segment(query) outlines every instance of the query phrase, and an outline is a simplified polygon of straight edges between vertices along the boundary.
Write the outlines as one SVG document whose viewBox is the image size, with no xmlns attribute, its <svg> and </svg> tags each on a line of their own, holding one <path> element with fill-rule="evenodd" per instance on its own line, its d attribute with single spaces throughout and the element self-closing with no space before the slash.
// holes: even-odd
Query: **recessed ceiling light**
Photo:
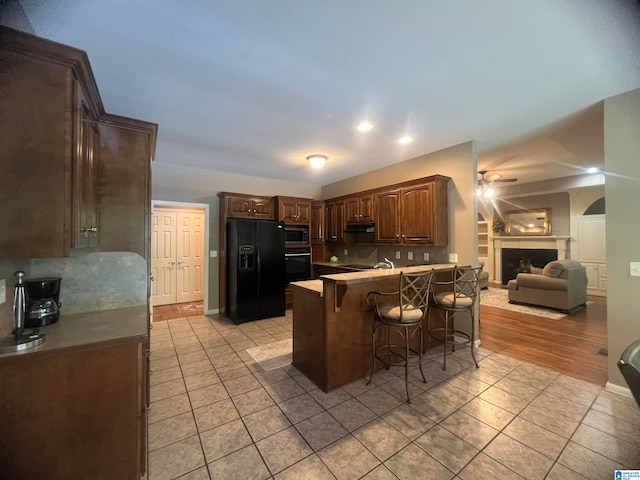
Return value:
<svg viewBox="0 0 640 480">
<path fill-rule="evenodd" d="M 407 144 L 412 142 L 414 140 L 409 136 L 403 136 L 397 141 L 402 144 Z"/>
<path fill-rule="evenodd" d="M 328 158 L 326 155 L 320 154 L 314 154 L 306 157 L 307 160 L 311 166 L 315 169 L 319 169 L 323 167 L 325 163 Z"/>
<path fill-rule="evenodd" d="M 373 126 L 370 122 L 366 121 L 364 121 L 359 124 L 358 123 L 357 129 L 362 132 L 366 132 L 370 131 L 373 127 Z"/>
<path fill-rule="evenodd" d="M 599 169 L 595 167 L 591 167 L 586 170 L 586 173 L 590 174 L 594 174 L 599 172 Z"/>
</svg>

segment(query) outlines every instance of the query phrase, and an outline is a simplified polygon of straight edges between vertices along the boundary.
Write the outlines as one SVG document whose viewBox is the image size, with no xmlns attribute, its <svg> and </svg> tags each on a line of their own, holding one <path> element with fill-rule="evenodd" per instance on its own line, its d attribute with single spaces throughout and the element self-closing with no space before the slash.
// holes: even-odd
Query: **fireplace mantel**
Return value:
<svg viewBox="0 0 640 480">
<path fill-rule="evenodd" d="M 494 262 L 494 281 L 502 283 L 502 248 L 508 248 L 533 249 L 553 249 L 557 250 L 559 260 L 567 258 L 567 253 L 570 236 L 511 236 L 494 236 L 489 239 L 493 242 Z"/>
</svg>

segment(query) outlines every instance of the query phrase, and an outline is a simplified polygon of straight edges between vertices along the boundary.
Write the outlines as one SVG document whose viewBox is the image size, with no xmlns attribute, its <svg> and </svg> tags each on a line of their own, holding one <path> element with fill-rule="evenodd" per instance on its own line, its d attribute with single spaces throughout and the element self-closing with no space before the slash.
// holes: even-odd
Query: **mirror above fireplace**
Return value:
<svg viewBox="0 0 640 480">
<path fill-rule="evenodd" d="M 551 231 L 551 223 L 550 219 L 551 213 L 551 208 L 541 208 L 537 209 L 525 209 L 508 211 L 504 213 L 506 228 L 505 234 L 510 235 L 520 235 L 524 236 L 539 235 L 550 235 Z"/>
</svg>

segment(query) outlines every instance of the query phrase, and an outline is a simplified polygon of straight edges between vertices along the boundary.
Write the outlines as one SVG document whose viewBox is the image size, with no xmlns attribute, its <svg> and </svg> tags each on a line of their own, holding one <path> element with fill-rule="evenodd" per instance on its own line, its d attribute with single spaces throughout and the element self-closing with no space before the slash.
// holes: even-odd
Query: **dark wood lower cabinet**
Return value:
<svg viewBox="0 0 640 480">
<path fill-rule="evenodd" d="M 0 479 L 138 479 L 146 469 L 147 348 L 145 342 L 124 340 L 108 342 L 0 358 L 0 466 Z"/>
</svg>

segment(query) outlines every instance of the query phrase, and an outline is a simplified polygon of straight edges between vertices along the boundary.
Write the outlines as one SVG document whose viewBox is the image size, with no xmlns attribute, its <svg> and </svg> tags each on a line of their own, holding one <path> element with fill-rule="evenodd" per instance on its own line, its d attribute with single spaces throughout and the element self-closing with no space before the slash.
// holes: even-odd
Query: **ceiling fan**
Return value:
<svg viewBox="0 0 640 480">
<path fill-rule="evenodd" d="M 492 189 L 492 184 L 496 182 L 502 182 L 506 183 L 510 182 L 514 182 L 518 180 L 517 178 L 504 178 L 499 174 L 494 174 L 487 177 L 485 175 L 489 172 L 486 170 L 482 170 L 477 172 L 482 176 L 478 181 L 478 188 L 476 193 L 478 197 L 489 198 L 493 197 L 495 192 L 493 188 Z"/>
</svg>

